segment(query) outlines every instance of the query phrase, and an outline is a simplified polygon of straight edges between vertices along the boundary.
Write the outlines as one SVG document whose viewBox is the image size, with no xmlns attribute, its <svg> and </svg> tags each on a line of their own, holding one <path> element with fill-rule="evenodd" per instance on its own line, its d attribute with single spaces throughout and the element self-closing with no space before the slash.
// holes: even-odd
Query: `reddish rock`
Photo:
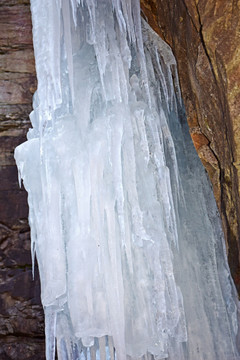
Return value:
<svg viewBox="0 0 240 360">
<path fill-rule="evenodd" d="M 240 58 L 239 54 L 240 42 L 239 20 L 240 16 L 240 0 L 235 0 L 231 2 L 227 0 L 204 0 L 200 1 L 190 0 L 141 0 L 143 14 L 149 23 L 154 29 L 172 48 L 177 61 L 181 87 L 191 134 L 196 148 L 201 159 L 208 172 L 213 185 L 214 194 L 221 214 L 228 250 L 228 257 L 232 275 L 240 292 L 240 286 L 239 276 L 240 270 L 239 256 L 240 220 L 239 184 L 240 168 Z M 197 134 L 194 129 L 200 129 Z"/>
</svg>

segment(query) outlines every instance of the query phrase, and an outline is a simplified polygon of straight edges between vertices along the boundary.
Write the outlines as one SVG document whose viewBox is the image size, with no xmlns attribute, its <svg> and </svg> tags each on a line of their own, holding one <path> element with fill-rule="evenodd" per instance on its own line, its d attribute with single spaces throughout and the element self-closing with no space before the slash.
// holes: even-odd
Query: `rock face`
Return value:
<svg viewBox="0 0 240 360">
<path fill-rule="evenodd" d="M 240 68 L 240 58 L 238 54 L 240 48 L 239 13 L 239 1 L 216 0 L 147 0 L 141 0 L 143 15 L 154 29 L 172 48 L 177 59 L 180 79 L 191 134 L 198 153 L 209 174 L 222 218 L 228 246 L 228 254 L 232 275 L 240 292 L 239 249 L 240 219 L 239 200 L 240 146 Z M 27 219 L 28 213 L 26 192 L 18 186 L 17 173 L 13 156 L 13 151 L 16 146 L 24 141 L 29 124 L 28 115 L 31 111 L 32 95 L 36 87 L 29 4 L 29 0 L 0 0 L 0 148 L 0 249 L 0 360 L 40 360 L 44 358 L 43 314 L 39 295 L 40 287 L 36 269 L 36 279 L 32 282 L 30 251 L 30 237 Z"/>
<path fill-rule="evenodd" d="M 31 21 L 29 1 L 7 1 L 1 0 L 0 5 L 0 149 L 0 246 L 0 360 L 16 359 L 21 360 L 44 359 L 44 329 L 43 316 L 40 298 L 40 286 L 36 268 L 36 280 L 32 280 L 30 248 L 30 234 L 27 219 L 28 215 L 27 198 L 26 193 L 23 189 L 19 189 L 17 172 L 13 155 L 14 148 L 25 140 L 27 130 L 30 125 L 28 115 L 31 110 L 32 96 L 36 87 L 36 83 L 32 42 Z"/>
<path fill-rule="evenodd" d="M 221 214 L 225 235 L 227 241 L 228 257 L 232 275 L 239 292 L 240 290 L 240 268 L 239 264 L 240 206 L 239 200 L 240 190 L 239 184 L 240 168 L 240 35 L 240 0 L 215 0 L 141 0 L 143 15 L 156 32 L 171 46 L 177 60 L 180 80 L 191 135 L 199 155 L 211 179 L 216 200 Z"/>
</svg>

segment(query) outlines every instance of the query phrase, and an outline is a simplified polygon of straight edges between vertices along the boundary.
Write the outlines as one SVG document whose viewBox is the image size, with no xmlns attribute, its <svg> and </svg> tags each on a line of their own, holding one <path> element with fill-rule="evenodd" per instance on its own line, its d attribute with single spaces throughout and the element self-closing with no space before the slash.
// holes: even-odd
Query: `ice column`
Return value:
<svg viewBox="0 0 240 360">
<path fill-rule="evenodd" d="M 16 149 L 15 156 L 20 176 L 28 193 L 33 259 L 37 257 L 41 281 L 41 296 L 46 318 L 46 360 L 55 360 L 55 338 L 59 359 L 117 359 L 224 360 L 239 359 L 237 346 L 238 324 L 238 304 L 236 292 L 229 273 L 220 222 L 210 186 L 189 138 L 178 82 L 176 63 L 170 48 L 141 20 L 139 0 L 31 0 L 34 46 L 38 84 L 33 103 L 34 109 L 30 116 L 32 127 L 28 133 L 28 140 Z"/>
</svg>

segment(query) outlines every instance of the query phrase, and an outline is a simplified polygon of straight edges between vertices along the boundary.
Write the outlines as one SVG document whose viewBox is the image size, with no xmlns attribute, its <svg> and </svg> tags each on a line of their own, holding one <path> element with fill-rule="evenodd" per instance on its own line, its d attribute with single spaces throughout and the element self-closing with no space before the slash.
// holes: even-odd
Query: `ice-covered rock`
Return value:
<svg viewBox="0 0 240 360">
<path fill-rule="evenodd" d="M 209 183 L 194 151 L 187 129 L 177 76 L 176 63 L 170 48 L 140 19 L 139 0 L 31 0 L 38 88 L 34 100 L 34 110 L 30 117 L 33 127 L 28 134 L 28 141 L 18 147 L 15 154 L 20 176 L 28 193 L 33 259 L 36 254 L 40 272 L 42 301 L 46 318 L 46 360 L 54 360 L 56 336 L 59 359 L 104 358 L 113 359 L 116 355 L 119 360 L 146 358 L 178 360 L 228 360 L 239 359 L 236 341 L 238 330 L 238 307 L 237 296 L 230 275 L 224 250 L 224 243 L 218 214 Z"/>
</svg>

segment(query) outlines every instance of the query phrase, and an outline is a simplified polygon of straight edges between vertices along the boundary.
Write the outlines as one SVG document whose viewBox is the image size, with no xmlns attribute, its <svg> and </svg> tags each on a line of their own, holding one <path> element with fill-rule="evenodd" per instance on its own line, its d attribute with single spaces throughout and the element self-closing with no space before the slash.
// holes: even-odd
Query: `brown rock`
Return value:
<svg viewBox="0 0 240 360">
<path fill-rule="evenodd" d="M 35 66 L 34 57 L 32 49 L 25 48 L 27 49 L 23 50 L 11 50 L 1 55 L 0 60 L 0 65 L 1 71 L 15 73 L 21 73 L 34 74 L 35 72 Z"/>
<path fill-rule="evenodd" d="M 31 110 L 32 97 L 36 84 L 32 43 L 31 21 L 29 1 L 8 1 L 2 0 L 0 4 L 0 180 L 0 296 L 0 360 L 7 360 L 44 359 L 44 325 L 43 312 L 40 300 L 40 286 L 37 268 L 35 270 L 35 282 L 32 278 L 30 247 L 30 235 L 27 218 L 28 216 L 27 195 L 24 189 L 19 188 L 17 171 L 13 155 L 15 147 L 24 141 L 30 124 L 28 116 Z"/>
<path fill-rule="evenodd" d="M 31 16 L 29 6 L 29 1 L 22 2 L 17 0 L 15 1 L 5 1 L 6 6 L 1 1 L 0 12 L 0 22 L 1 26 L 0 39 L 0 43 L 1 47 L 7 51 L 13 49 L 23 49 L 27 47 L 30 48 L 32 47 L 32 42 L 31 29 L 32 31 Z"/>
<path fill-rule="evenodd" d="M 45 360 L 44 345 L 44 339 L 35 338 L 27 338 L 19 336 L 13 337 L 15 336 L 8 336 L 10 337 L 0 339 L 0 356 L 1 360 L 9 360 L 13 359 L 18 360 Z"/>
<path fill-rule="evenodd" d="M 239 54 L 240 44 L 239 12 L 240 0 L 231 1 L 225 0 L 205 0 L 201 1 L 189 0 L 180 1 L 176 0 L 141 0 L 142 10 L 149 23 L 172 48 L 177 60 L 181 87 L 191 133 L 195 146 L 202 161 L 207 170 L 213 185 L 214 194 L 221 214 L 224 230 L 228 245 L 228 256 L 232 275 L 240 292 L 240 265 L 239 261 L 240 209 L 239 201 L 240 191 L 239 183 L 240 169 L 240 58 Z M 195 132 L 196 127 L 200 132 Z"/>
</svg>

